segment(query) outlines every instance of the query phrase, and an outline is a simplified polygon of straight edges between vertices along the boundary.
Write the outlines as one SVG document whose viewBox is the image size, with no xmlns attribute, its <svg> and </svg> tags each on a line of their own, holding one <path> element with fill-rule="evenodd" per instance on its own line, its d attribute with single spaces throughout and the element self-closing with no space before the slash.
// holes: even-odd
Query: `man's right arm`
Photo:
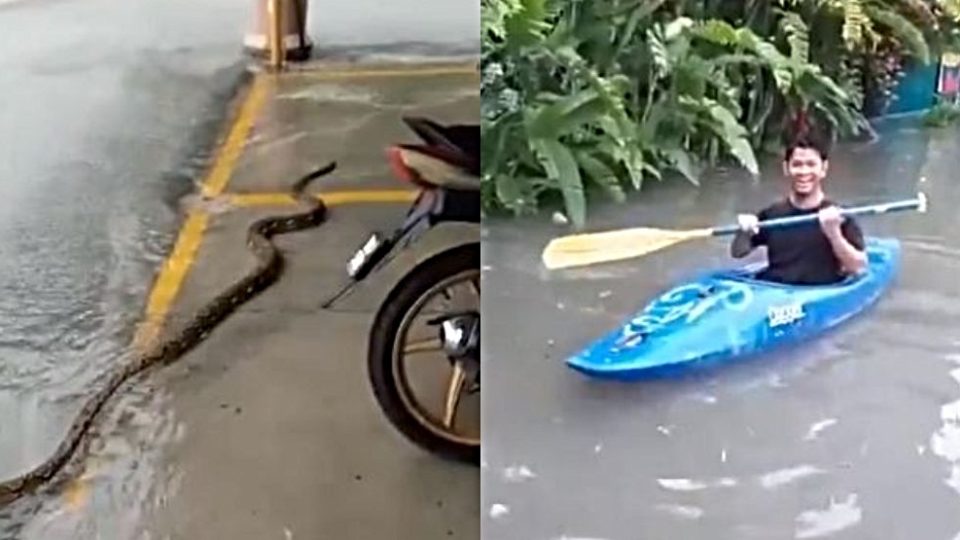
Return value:
<svg viewBox="0 0 960 540">
<path fill-rule="evenodd" d="M 730 252 L 732 257 L 737 259 L 742 258 L 748 255 L 753 251 L 757 244 L 754 237 L 760 232 L 756 224 L 759 220 L 758 216 L 747 214 L 742 214 L 738 216 L 738 223 L 741 229 L 740 231 L 736 233 L 731 244 Z"/>
</svg>

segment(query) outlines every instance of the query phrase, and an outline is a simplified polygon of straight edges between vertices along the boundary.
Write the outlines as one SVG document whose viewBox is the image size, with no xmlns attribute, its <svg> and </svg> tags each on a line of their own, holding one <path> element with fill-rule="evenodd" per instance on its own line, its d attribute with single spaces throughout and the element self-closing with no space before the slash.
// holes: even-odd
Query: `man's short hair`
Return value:
<svg viewBox="0 0 960 540">
<path fill-rule="evenodd" d="M 784 157 L 784 161 L 790 161 L 795 150 L 799 148 L 806 148 L 816 150 L 824 161 L 828 160 L 829 152 L 829 147 L 823 140 L 811 134 L 804 134 L 791 138 L 786 146 Z"/>
</svg>

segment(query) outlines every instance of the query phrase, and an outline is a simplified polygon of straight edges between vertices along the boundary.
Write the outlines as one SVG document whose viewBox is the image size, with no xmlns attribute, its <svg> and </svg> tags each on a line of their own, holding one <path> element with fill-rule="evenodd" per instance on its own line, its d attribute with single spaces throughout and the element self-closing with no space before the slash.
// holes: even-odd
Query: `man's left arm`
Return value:
<svg viewBox="0 0 960 540">
<path fill-rule="evenodd" d="M 858 274 L 865 270 L 867 261 L 864 238 L 858 223 L 851 217 L 843 217 L 835 206 L 821 211 L 821 224 L 824 232 L 829 240 L 834 253 L 841 263 L 842 271 L 846 274 Z"/>
</svg>

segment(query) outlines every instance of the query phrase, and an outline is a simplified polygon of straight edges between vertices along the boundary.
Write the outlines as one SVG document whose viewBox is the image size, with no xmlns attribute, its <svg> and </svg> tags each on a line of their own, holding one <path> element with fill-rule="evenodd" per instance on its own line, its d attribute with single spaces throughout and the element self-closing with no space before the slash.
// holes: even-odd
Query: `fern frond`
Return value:
<svg viewBox="0 0 960 540">
<path fill-rule="evenodd" d="M 520 47 L 539 42 L 545 38 L 551 27 L 549 21 L 556 13 L 555 7 L 548 5 L 547 0 L 495 0 L 490 4 L 499 5 L 503 15 L 503 36 L 511 46 Z"/>
<path fill-rule="evenodd" d="M 878 8 L 873 6 L 866 6 L 866 12 L 872 20 L 889 29 L 891 33 L 905 48 L 909 54 L 925 64 L 930 63 L 930 50 L 922 31 L 909 20 L 900 14 L 892 10 Z"/>
<path fill-rule="evenodd" d="M 946 13 L 949 16 L 956 21 L 960 21 L 960 0 L 938 0 L 937 3 Z"/>
<path fill-rule="evenodd" d="M 783 11 L 780 23 L 781 31 L 785 36 L 790 48 L 790 56 L 793 61 L 800 62 L 807 62 L 809 58 L 809 30 L 806 24 L 798 13 L 789 11 Z"/>
<path fill-rule="evenodd" d="M 693 33 L 701 38 L 726 47 L 740 46 L 740 37 L 736 29 L 728 22 L 718 19 L 709 19 L 697 25 Z"/>
<path fill-rule="evenodd" d="M 649 48 L 658 77 L 670 72 L 671 66 L 670 55 L 666 45 L 666 39 L 662 27 L 658 25 L 647 32 Z"/>
<path fill-rule="evenodd" d="M 481 5 L 481 28 L 491 36 L 501 40 L 506 34 L 505 23 L 507 19 L 521 11 L 522 7 L 518 0 L 482 0 Z"/>
<path fill-rule="evenodd" d="M 841 63 L 838 75 L 838 82 L 841 87 L 850 97 L 858 109 L 862 108 L 865 95 L 865 89 L 863 84 L 864 76 L 862 61 L 852 54 L 848 52 Z"/>
<path fill-rule="evenodd" d="M 853 49 L 857 47 L 863 43 L 863 35 L 865 30 L 870 24 L 870 20 L 865 11 L 862 0 L 842 0 L 843 17 L 842 36 L 848 48 Z"/>
</svg>

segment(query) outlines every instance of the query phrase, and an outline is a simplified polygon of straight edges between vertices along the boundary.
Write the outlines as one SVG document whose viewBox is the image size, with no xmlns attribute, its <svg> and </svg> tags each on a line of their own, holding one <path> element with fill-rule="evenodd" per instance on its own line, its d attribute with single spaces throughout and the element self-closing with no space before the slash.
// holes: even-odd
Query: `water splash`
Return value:
<svg viewBox="0 0 960 540">
<path fill-rule="evenodd" d="M 838 423 L 838 420 L 834 418 L 829 418 L 815 423 L 811 425 L 804 439 L 806 441 L 810 441 L 818 438 L 820 432 Z"/>
<path fill-rule="evenodd" d="M 824 510 L 812 510 L 806 511 L 797 516 L 796 520 L 797 524 L 795 538 L 800 539 L 814 538 L 826 536 L 854 526 L 862 521 L 862 510 L 858 505 L 857 494 L 851 494 L 844 501 L 839 503 L 831 498 L 829 507 Z"/>
<path fill-rule="evenodd" d="M 688 492 L 699 491 L 711 488 L 716 488 L 720 487 L 725 488 L 734 487 L 738 485 L 737 479 L 730 477 L 723 477 L 712 481 L 695 480 L 686 478 L 661 478 L 657 480 L 658 484 L 663 488 L 673 491 L 684 492 Z"/>
<path fill-rule="evenodd" d="M 777 470 L 763 475 L 758 480 L 762 487 L 769 490 L 774 489 L 807 477 L 825 473 L 826 471 L 814 466 L 805 464 L 799 466 Z"/>
<path fill-rule="evenodd" d="M 675 478 L 671 479 L 658 479 L 657 481 L 663 488 L 675 491 L 697 491 L 705 489 L 709 486 L 706 483 L 685 478 Z"/>
<path fill-rule="evenodd" d="M 510 510 L 508 506 L 500 503 L 496 503 L 491 506 L 489 513 L 490 517 L 494 519 L 500 519 L 504 517 L 509 514 Z"/>
<path fill-rule="evenodd" d="M 528 467 L 524 465 L 518 466 L 511 466 L 504 469 L 503 474 L 504 480 L 511 483 L 518 483 L 535 478 L 536 478 L 536 474 L 531 471 Z"/>
<path fill-rule="evenodd" d="M 929 445 L 931 452 L 944 459 L 950 463 L 950 471 L 945 483 L 960 494 L 960 399 L 946 404 L 941 407 L 940 416 L 942 423 L 941 428 L 931 435 Z M 950 376 L 960 384 L 960 367 L 950 371 Z M 952 354 L 946 356 L 946 360 L 955 364 L 960 363 L 960 359 Z"/>
</svg>

